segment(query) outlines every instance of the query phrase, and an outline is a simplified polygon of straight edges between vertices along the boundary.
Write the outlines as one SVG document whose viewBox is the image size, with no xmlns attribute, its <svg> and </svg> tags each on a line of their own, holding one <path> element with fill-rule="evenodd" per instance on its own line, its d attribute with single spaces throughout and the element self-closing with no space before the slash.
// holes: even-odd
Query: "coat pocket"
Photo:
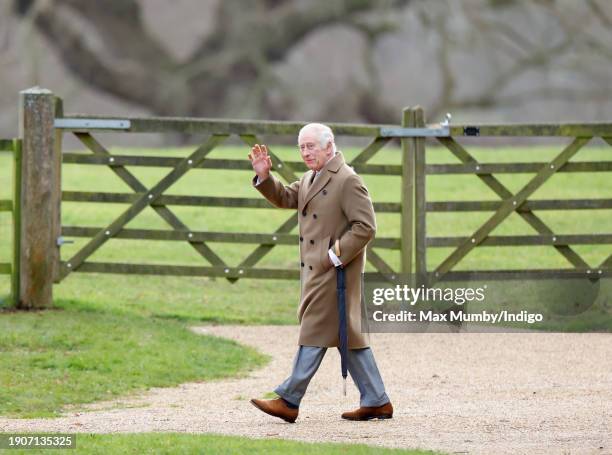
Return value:
<svg viewBox="0 0 612 455">
<path fill-rule="evenodd" d="M 321 242 L 319 246 L 319 255 L 321 270 L 326 271 L 333 267 L 330 259 L 328 253 L 331 236 L 326 236 Z"/>
</svg>

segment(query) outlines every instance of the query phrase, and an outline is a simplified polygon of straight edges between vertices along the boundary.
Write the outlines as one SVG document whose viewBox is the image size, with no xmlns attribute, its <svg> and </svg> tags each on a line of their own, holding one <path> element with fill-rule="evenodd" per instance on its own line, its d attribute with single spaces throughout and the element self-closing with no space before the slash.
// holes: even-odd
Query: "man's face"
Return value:
<svg viewBox="0 0 612 455">
<path fill-rule="evenodd" d="M 302 132 L 298 139 L 298 144 L 302 158 L 308 168 L 314 171 L 320 170 L 332 155 L 333 151 L 330 141 L 325 148 L 321 148 L 319 136 L 316 131 L 311 130 L 307 130 Z"/>
</svg>

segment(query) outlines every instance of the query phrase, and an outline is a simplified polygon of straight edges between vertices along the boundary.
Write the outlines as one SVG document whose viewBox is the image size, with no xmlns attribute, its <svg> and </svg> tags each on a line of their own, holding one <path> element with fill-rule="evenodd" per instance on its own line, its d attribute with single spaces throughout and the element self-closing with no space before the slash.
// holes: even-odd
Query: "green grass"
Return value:
<svg viewBox="0 0 612 455">
<path fill-rule="evenodd" d="M 105 310 L 77 302 L 60 302 L 57 309 L 41 312 L 0 312 L 0 415 L 16 417 L 50 417 L 58 415 L 65 405 L 98 401 L 153 387 L 173 386 L 180 383 L 240 375 L 266 362 L 267 357 L 229 340 L 191 333 L 182 323 Z"/>
<path fill-rule="evenodd" d="M 318 455 L 316 454 L 335 455 L 347 454 L 364 455 L 390 454 L 418 455 L 435 454 L 439 452 L 416 450 L 393 449 L 369 446 L 361 444 L 309 443 L 276 439 L 251 439 L 243 437 L 226 436 L 210 434 L 158 433 L 141 433 L 137 434 L 114 434 L 106 435 L 80 434 L 76 435 L 76 453 L 98 454 L 118 453 L 127 454 L 230 454 L 241 453 L 275 455 L 298 454 Z M 10 450 L 16 454 L 46 453 L 49 451 L 29 450 Z M 54 450 L 53 453 L 70 455 L 75 453 L 73 448 L 63 450 Z"/>
<path fill-rule="evenodd" d="M 244 279 L 232 284 L 223 279 L 114 275 L 73 273 L 53 290 L 58 304 L 71 305 L 74 299 L 108 310 L 177 320 L 248 324 L 293 324 L 297 322 L 296 308 L 299 297 L 298 281 Z M 270 233 L 291 215 L 290 211 L 275 209 L 236 209 L 176 206 L 171 208 L 191 230 Z M 210 265 L 185 242 L 123 240 L 112 239 L 87 260 L 163 264 Z M 551 246 L 533 247 L 476 247 L 454 270 L 499 269 L 567 268 L 571 265 Z M 261 197 L 250 185 L 251 172 L 198 169 L 190 172 L 165 193 L 241 197 Z M 567 173 L 553 176 L 530 199 L 575 198 L 612 198 L 612 180 L 609 173 Z M 540 211 L 536 213 L 558 234 L 583 233 L 612 233 L 612 218 L 609 210 Z M 497 196 L 474 176 L 451 176 L 428 176 L 427 199 L 431 201 L 450 200 L 498 200 Z M 62 184 L 64 190 L 132 192 L 108 167 L 65 164 Z M 66 203 L 62 205 L 62 225 L 105 226 L 126 209 L 126 204 Z M 552 159 L 563 147 L 559 146 L 467 148 L 480 162 L 538 162 Z M 431 213 L 427 219 L 428 236 L 469 235 L 490 216 L 489 212 Z M 400 202 L 400 177 L 365 175 L 364 179 L 375 201 Z M 276 246 L 257 266 L 287 269 L 299 269 L 297 246 Z M 210 247 L 231 266 L 237 266 L 257 245 L 209 243 Z M 594 268 L 612 253 L 612 245 L 580 245 L 573 248 Z M 493 231 L 492 235 L 535 234 L 532 228 L 515 214 Z M 400 224 L 400 215 L 377 213 L 378 237 L 398 237 Z M 170 229 L 152 209 L 146 209 L 128 224 L 129 228 Z M 146 186 L 151 186 L 169 172 L 169 168 L 129 167 Z M 594 145 L 578 152 L 572 161 L 609 160 L 611 148 Z M 214 150 L 210 157 L 247 160 L 248 147 L 227 146 Z M 111 150 L 115 153 L 178 156 L 189 154 L 193 148 L 165 150 Z M 499 174 L 499 178 L 511 191 L 517 191 L 534 174 Z M 437 147 L 428 147 L 428 163 L 457 163 L 448 150 Z M 428 269 L 433 269 L 452 252 L 452 248 L 429 248 L 428 253 Z M 372 163 L 400 163 L 399 149 L 385 148 L 372 159 Z M 62 259 L 70 258 L 89 239 L 75 238 L 75 244 L 62 246 Z M 399 251 L 376 250 L 394 269 L 399 267 Z M 284 159 L 299 160 L 298 151 L 290 147 L 275 147 L 274 151 Z M 10 220 L 7 214 L 0 214 L 0 239 L 10 239 Z M 8 261 L 10 250 L 8 242 L 0 240 L 0 262 Z M 0 155 L 0 169 L 10 170 L 10 157 Z M 0 198 L 10 197 L 9 184 L 0 186 Z M 343 152 L 350 159 L 358 150 L 349 148 Z M 8 290 L 8 278 L 0 276 L 5 282 L 4 288 Z M 9 173 L 1 177 L 9 181 Z"/>
</svg>

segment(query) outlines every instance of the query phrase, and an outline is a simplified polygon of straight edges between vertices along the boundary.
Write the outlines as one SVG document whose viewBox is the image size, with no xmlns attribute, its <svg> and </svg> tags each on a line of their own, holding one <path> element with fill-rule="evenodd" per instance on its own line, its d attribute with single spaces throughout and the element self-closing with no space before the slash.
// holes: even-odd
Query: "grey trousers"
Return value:
<svg viewBox="0 0 612 455">
<path fill-rule="evenodd" d="M 349 372 L 360 392 L 360 406 L 367 407 L 374 407 L 381 406 L 390 401 L 385 391 L 384 385 L 378 369 L 371 349 L 369 347 L 358 349 L 349 349 L 347 366 Z M 306 346 L 300 345 L 294 360 L 292 373 L 283 383 L 276 388 L 274 392 L 292 404 L 299 406 L 310 381 L 318 369 L 327 349 L 326 347 Z"/>
</svg>

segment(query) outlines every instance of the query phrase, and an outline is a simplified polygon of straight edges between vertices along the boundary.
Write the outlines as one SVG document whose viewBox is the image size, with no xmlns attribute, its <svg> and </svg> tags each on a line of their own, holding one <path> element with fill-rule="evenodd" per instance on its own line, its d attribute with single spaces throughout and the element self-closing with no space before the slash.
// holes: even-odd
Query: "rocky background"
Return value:
<svg viewBox="0 0 612 455">
<path fill-rule="evenodd" d="M 603 0 L 227 0 L 0 0 L 0 138 L 17 134 L 18 91 L 38 84 L 63 97 L 66 112 L 118 115 L 168 115 L 268 119 L 398 123 L 403 106 L 422 104 L 429 121 L 439 121 L 450 111 L 455 122 L 517 122 L 612 121 L 612 2 Z M 165 138 L 154 136 L 124 139 L 146 145 L 161 144 Z"/>
</svg>

